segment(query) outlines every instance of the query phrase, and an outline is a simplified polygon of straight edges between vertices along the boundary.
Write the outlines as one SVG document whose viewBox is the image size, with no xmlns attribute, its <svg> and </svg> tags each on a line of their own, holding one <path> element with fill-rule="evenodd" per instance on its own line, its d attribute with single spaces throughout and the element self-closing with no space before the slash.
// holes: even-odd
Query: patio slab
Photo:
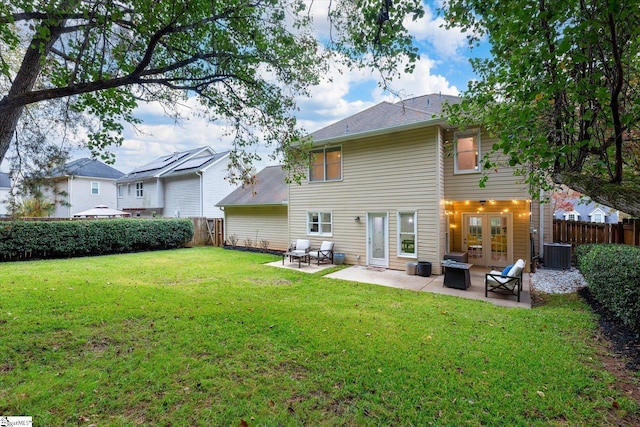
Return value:
<svg viewBox="0 0 640 427">
<path fill-rule="evenodd" d="M 523 290 L 521 294 L 521 301 L 517 302 L 517 296 L 491 292 L 485 298 L 484 278 L 489 269 L 476 267 L 472 267 L 470 271 L 471 286 L 465 290 L 443 287 L 444 275 L 433 275 L 429 277 L 414 275 L 408 275 L 405 271 L 393 270 L 375 267 L 359 266 L 350 266 L 341 270 L 329 274 L 324 277 L 372 284 L 421 292 L 429 292 L 485 301 L 499 306 L 508 307 L 531 308 L 531 301 L 529 284 L 530 280 L 529 273 L 523 273 Z M 286 262 L 282 266 L 282 261 L 278 261 L 267 264 L 275 267 L 291 269 L 307 273 L 315 273 L 334 266 L 329 264 L 322 264 L 318 267 L 315 263 L 310 265 L 304 264 L 298 269 L 298 262 Z"/>
</svg>

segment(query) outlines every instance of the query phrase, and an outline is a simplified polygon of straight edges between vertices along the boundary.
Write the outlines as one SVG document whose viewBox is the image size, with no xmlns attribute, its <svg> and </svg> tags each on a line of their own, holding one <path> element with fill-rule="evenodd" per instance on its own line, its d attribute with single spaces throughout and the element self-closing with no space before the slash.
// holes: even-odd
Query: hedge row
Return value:
<svg viewBox="0 0 640 427">
<path fill-rule="evenodd" d="M 188 219 L 113 219 L 107 220 L 49 221 L 45 222 L 33 221 L 14 221 L 0 222 L 0 258 L 6 261 L 22 259 L 63 258 L 67 257 L 121 253 L 149 250 L 169 249 L 182 247 L 193 238 L 193 222 Z"/>
<path fill-rule="evenodd" d="M 626 245 L 585 245 L 579 246 L 576 255 L 579 267 L 588 284 L 590 292 L 594 298 L 606 307 L 625 324 L 634 330 L 640 332 L 640 248 Z"/>
</svg>

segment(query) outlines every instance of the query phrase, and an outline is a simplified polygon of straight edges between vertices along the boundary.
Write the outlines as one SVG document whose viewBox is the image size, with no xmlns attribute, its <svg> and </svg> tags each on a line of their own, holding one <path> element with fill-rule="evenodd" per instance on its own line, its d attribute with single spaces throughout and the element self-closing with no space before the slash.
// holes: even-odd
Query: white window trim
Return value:
<svg viewBox="0 0 640 427">
<path fill-rule="evenodd" d="M 117 187 L 117 197 L 119 198 L 123 198 L 124 196 L 124 186 L 123 184 L 119 184 Z"/>
<path fill-rule="evenodd" d="M 91 181 L 90 187 L 91 185 L 90 194 L 94 196 L 99 196 L 100 194 L 100 183 L 97 181 Z M 97 193 L 94 193 L 94 184 L 96 184 Z"/>
<path fill-rule="evenodd" d="M 332 211 L 323 211 L 320 210 L 316 211 L 306 211 L 306 232 L 308 236 L 322 236 L 333 237 L 333 215 Z M 331 232 L 329 233 L 322 232 L 322 223 L 320 219 L 322 214 L 331 214 Z M 310 232 L 310 214 L 318 214 L 318 221 L 319 232 Z"/>
<path fill-rule="evenodd" d="M 397 256 L 402 258 L 406 258 L 417 259 L 417 247 L 418 243 L 417 234 L 417 210 L 408 210 L 406 211 L 399 211 L 397 214 Z M 402 252 L 401 235 L 401 214 L 413 214 L 413 220 L 414 232 L 413 230 L 414 238 L 414 254 Z"/>
<path fill-rule="evenodd" d="M 136 192 L 135 197 L 138 198 L 143 198 L 144 196 L 144 185 L 143 181 L 139 181 L 135 183 L 136 185 Z M 138 184 L 140 184 L 140 188 L 138 188 Z"/>
<path fill-rule="evenodd" d="M 454 133 L 454 145 L 453 149 L 454 155 L 454 174 L 467 174 L 480 173 L 482 170 L 481 159 L 482 155 L 481 150 L 481 134 L 480 129 L 476 129 L 472 130 L 464 131 L 459 131 Z M 465 137 L 476 137 L 477 141 L 477 162 L 476 169 L 470 169 L 458 170 L 458 153 L 457 146 L 459 138 L 463 138 Z"/>
<path fill-rule="evenodd" d="M 309 168 L 308 179 L 308 183 L 331 182 L 335 182 L 342 181 L 343 177 L 343 150 L 341 145 L 336 145 L 338 146 L 333 146 L 314 149 L 310 149 L 309 153 L 319 152 L 322 151 L 324 155 L 323 163 L 324 167 L 324 172 L 322 180 L 311 180 L 311 164 Z M 327 150 L 331 150 L 339 148 L 340 156 L 340 178 L 334 179 L 327 179 L 327 163 L 326 154 Z"/>
<path fill-rule="evenodd" d="M 565 220 L 570 221 L 580 221 L 580 213 L 574 210 L 573 211 L 565 212 L 563 215 Z M 571 216 L 574 216 L 574 218 L 571 218 Z"/>
</svg>

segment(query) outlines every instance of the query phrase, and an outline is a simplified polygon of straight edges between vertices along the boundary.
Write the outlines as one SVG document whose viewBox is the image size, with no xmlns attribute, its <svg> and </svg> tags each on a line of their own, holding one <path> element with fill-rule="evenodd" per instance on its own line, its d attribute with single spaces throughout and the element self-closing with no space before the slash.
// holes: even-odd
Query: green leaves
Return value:
<svg viewBox="0 0 640 427">
<path fill-rule="evenodd" d="M 250 160 L 251 147 L 260 142 L 285 151 L 305 134 L 293 117 L 298 97 L 307 95 L 323 74 L 327 75 L 333 60 L 357 67 L 377 68 L 385 79 L 400 72 L 399 63 L 410 71 L 418 56 L 411 37 L 404 25 L 405 17 L 419 17 L 424 13 L 421 0 L 404 0 L 392 3 L 389 19 L 380 28 L 375 21 L 381 0 L 340 1 L 316 4 L 300 1 L 288 2 L 277 0 L 246 2 L 242 0 L 181 2 L 148 0 L 131 0 L 125 3 L 90 0 L 79 2 L 29 2 L 25 0 L 11 0 L 0 5 L 0 42 L 13 52 L 22 52 L 17 27 L 26 40 L 23 44 L 36 46 L 42 69 L 30 73 L 4 62 L 5 54 L 0 59 L 0 71 L 22 85 L 14 85 L 10 98 L 0 100 L 0 115 L 19 111 L 26 105 L 71 98 L 74 111 L 85 113 L 100 124 L 87 130 L 89 147 L 98 153 L 121 141 L 122 122 L 137 123 L 132 113 L 138 101 L 160 102 L 172 116 L 179 116 L 176 99 L 197 97 L 203 107 L 199 113 L 215 121 L 229 121 L 239 158 Z M 316 39 L 313 17 L 319 7 L 330 20 L 331 35 Z M 0 133 L 0 159 L 4 156 L 17 124 L 17 118 Z"/>
<path fill-rule="evenodd" d="M 480 79 L 468 87 L 464 108 L 449 110 L 455 123 L 478 123 L 501 137 L 492 150 L 510 154 L 510 163 L 530 182 L 549 187 L 567 172 L 582 174 L 585 180 L 593 176 L 619 185 L 628 174 L 639 176 L 637 140 L 640 111 L 636 101 L 640 88 L 640 30 L 635 23 L 640 19 L 640 2 L 636 0 L 613 2 L 605 0 L 554 2 L 455 0 L 444 5 L 442 9 L 449 27 L 457 26 L 480 35 L 487 34 L 491 47 L 492 58 L 472 60 L 472 64 Z M 636 215 L 640 214 L 629 204 L 619 205 L 619 198 L 604 197 L 597 193 L 587 195 L 602 203 Z"/>
</svg>

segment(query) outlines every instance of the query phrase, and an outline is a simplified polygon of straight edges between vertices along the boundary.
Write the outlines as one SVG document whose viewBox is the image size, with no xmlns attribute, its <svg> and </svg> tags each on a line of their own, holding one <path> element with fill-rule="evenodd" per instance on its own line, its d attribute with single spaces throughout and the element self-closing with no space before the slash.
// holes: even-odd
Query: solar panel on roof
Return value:
<svg viewBox="0 0 640 427">
<path fill-rule="evenodd" d="M 182 153 L 178 153 L 162 157 L 148 164 L 144 165 L 139 168 L 134 170 L 132 173 L 148 172 L 151 171 L 161 169 L 183 158 L 189 154 L 187 151 Z"/>
<path fill-rule="evenodd" d="M 175 171 L 197 168 L 203 165 L 207 162 L 211 160 L 214 156 L 206 156 L 204 157 L 200 157 L 192 159 L 189 160 L 184 163 L 176 168 L 175 167 Z"/>
</svg>

